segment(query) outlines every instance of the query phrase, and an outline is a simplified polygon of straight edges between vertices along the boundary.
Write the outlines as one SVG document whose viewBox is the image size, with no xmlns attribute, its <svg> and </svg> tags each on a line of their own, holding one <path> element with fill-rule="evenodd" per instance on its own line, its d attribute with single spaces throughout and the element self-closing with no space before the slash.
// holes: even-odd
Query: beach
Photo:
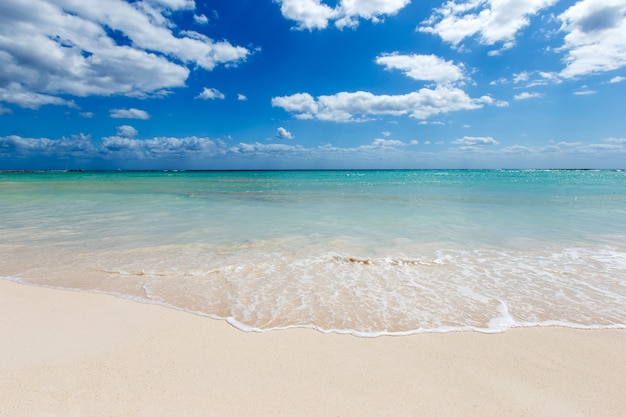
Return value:
<svg viewBox="0 0 626 417">
<path fill-rule="evenodd" d="M 155 305 L 139 303 L 102 294 L 58 290 L 0 281 L 0 415 L 9 417 L 66 416 L 503 416 L 623 416 L 626 412 L 626 330 L 585 330 L 556 327 L 515 328 L 500 334 L 461 332 L 419 334 L 408 336 L 367 338 L 323 333 L 308 329 L 290 329 L 260 333 L 240 331 L 221 321 Z"/>
</svg>

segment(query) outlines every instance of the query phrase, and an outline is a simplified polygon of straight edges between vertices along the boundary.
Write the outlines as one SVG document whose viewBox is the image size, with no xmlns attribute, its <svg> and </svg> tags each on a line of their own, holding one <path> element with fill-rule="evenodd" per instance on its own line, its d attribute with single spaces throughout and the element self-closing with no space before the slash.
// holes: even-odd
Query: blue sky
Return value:
<svg viewBox="0 0 626 417">
<path fill-rule="evenodd" d="M 626 0 L 470 0 L 466 1 L 386 0 L 3 0 L 0 4 L 0 169 L 242 169 L 409 168 L 626 168 Z"/>
</svg>

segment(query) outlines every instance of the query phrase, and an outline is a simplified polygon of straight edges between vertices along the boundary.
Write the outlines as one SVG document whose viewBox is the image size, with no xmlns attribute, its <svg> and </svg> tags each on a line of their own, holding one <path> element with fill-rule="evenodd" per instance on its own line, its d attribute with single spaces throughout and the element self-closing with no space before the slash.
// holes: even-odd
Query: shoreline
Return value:
<svg viewBox="0 0 626 417">
<path fill-rule="evenodd" d="M 103 294 L 58 290 L 0 280 L 0 410 L 0 416 L 252 416 L 402 416 L 417 415 L 440 416 L 620 416 L 626 414 L 626 381 L 626 329 L 583 330 L 559 327 L 513 328 L 504 333 L 452 332 L 366 338 L 322 332 L 300 328 L 257 333 L 239 331 L 227 323 L 156 305 L 135 302 Z"/>
<path fill-rule="evenodd" d="M 485 327 L 483 328 L 470 326 L 462 327 L 445 327 L 394 332 L 381 331 L 375 332 L 362 332 L 354 330 L 340 329 L 327 329 L 318 327 L 314 325 L 288 325 L 284 327 L 266 328 L 257 328 L 248 326 L 230 318 L 218 317 L 202 312 L 190 310 L 120 293 L 109 292 L 101 290 L 89 290 L 33 283 L 20 278 L 0 276 L 0 282 L 5 281 L 19 285 L 53 290 L 109 296 L 134 303 L 144 304 L 181 312 L 224 323 L 243 333 L 266 333 L 279 331 L 300 330 L 309 330 L 325 334 L 345 335 L 360 338 L 371 339 L 385 337 L 402 337 L 433 334 L 462 333 L 495 334 L 505 333 L 513 329 L 542 328 L 563 328 L 575 330 L 626 330 L 626 325 L 616 324 L 601 325 L 597 324 L 587 325 L 551 320 L 530 323 L 526 322 L 521 323 L 509 320 L 510 316 L 507 310 L 503 315 L 492 318 L 492 322 L 503 320 L 512 323 L 496 328 Z"/>
</svg>

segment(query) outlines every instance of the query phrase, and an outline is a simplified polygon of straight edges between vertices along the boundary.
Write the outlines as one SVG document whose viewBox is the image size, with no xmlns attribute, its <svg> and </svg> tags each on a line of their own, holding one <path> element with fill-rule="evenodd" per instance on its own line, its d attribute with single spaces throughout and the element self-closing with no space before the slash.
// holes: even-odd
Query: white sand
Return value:
<svg viewBox="0 0 626 417">
<path fill-rule="evenodd" d="M 559 328 L 514 329 L 504 334 L 449 333 L 367 339 L 299 329 L 266 333 L 244 333 L 222 322 L 156 306 L 141 304 L 104 295 L 79 293 L 26 286 L 0 280 L 0 416 L 20 417 L 57 416 L 157 417 L 162 416 L 479 416 L 626 416 L 626 330 L 585 331 Z"/>
</svg>

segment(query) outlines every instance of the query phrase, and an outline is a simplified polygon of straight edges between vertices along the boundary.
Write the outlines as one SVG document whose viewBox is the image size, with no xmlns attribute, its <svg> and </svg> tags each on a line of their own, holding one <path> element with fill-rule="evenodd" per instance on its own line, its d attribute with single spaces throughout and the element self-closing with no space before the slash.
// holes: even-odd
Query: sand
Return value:
<svg viewBox="0 0 626 417">
<path fill-rule="evenodd" d="M 223 322 L 157 306 L 142 304 L 109 296 L 39 288 L 0 280 L 0 416 L 20 417 L 55 416 L 150 416 L 482 416 L 626 416 L 626 330 L 577 330 L 557 327 L 514 329 L 502 334 L 452 333 L 366 339 L 299 329 L 258 333 L 244 333 Z"/>
</svg>

